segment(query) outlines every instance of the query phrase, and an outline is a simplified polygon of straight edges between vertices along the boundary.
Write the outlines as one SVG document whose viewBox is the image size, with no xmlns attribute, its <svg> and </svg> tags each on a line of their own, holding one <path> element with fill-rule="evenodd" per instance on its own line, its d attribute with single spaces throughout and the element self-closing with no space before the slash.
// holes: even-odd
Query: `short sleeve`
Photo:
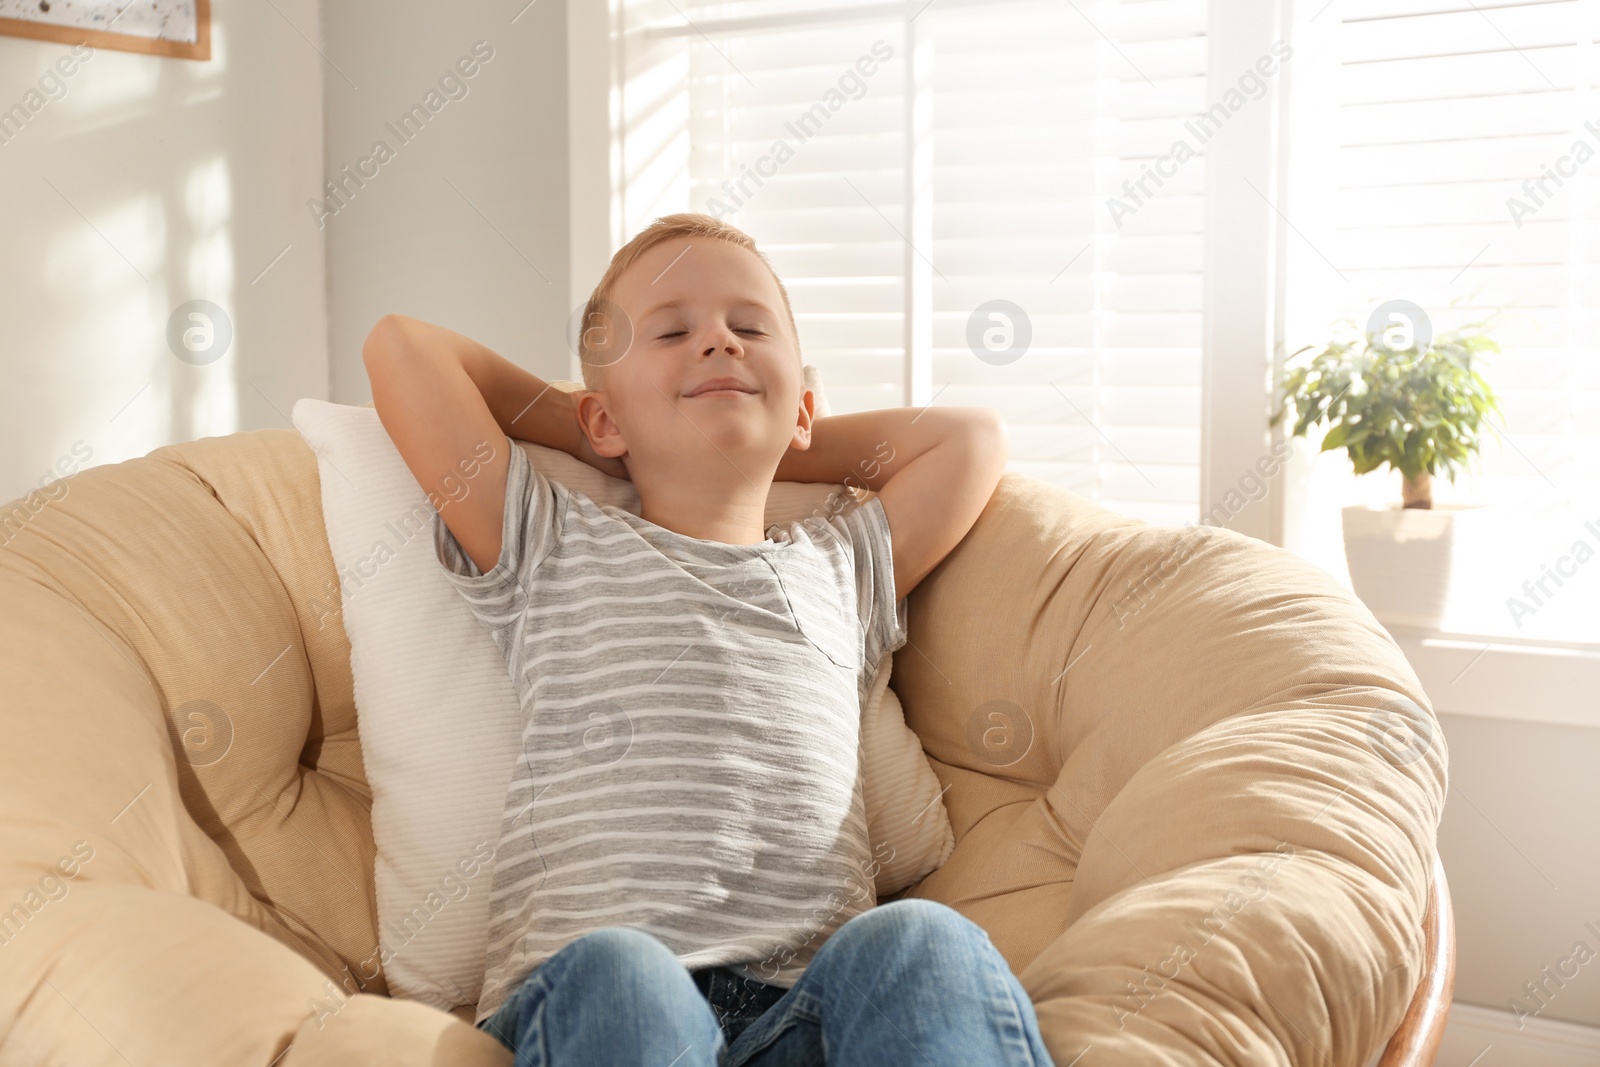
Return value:
<svg viewBox="0 0 1600 1067">
<path fill-rule="evenodd" d="M 886 513 L 878 496 L 874 495 L 865 503 L 829 520 L 852 552 L 857 589 L 857 602 L 864 643 L 862 670 L 868 678 L 874 675 L 883 656 L 905 645 L 907 637 L 907 600 L 896 600 L 892 540 Z"/>
<path fill-rule="evenodd" d="M 476 617 L 488 627 L 509 662 L 516 649 L 509 643 L 527 609 L 527 590 L 534 572 L 557 544 L 566 499 L 563 491 L 532 466 L 524 449 L 504 437 L 510 450 L 500 556 L 492 570 L 482 574 L 436 510 L 432 517 L 434 550 L 447 578 L 467 602 Z"/>
</svg>

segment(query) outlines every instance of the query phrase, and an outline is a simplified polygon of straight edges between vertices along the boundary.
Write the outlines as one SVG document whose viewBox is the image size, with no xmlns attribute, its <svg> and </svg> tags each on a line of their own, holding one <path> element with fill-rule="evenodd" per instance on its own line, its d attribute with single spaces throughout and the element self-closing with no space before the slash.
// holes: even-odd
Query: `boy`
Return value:
<svg viewBox="0 0 1600 1067">
<path fill-rule="evenodd" d="M 377 413 L 421 487 L 446 502 L 433 528 L 439 561 L 505 654 L 525 714 L 524 749 L 511 778 L 493 880 L 487 972 L 475 1022 L 518 1052 L 517 1062 L 709 1063 L 774 1003 L 792 1041 L 822 1041 L 820 982 L 796 983 L 846 929 L 831 986 L 871 982 L 867 972 L 845 973 L 848 955 L 879 966 L 919 944 L 902 923 L 934 911 L 946 966 L 954 944 L 971 953 L 974 986 L 956 988 L 957 999 L 986 1005 L 1021 994 L 982 932 L 952 909 L 925 901 L 840 900 L 840 892 L 870 861 L 858 771 L 859 708 L 883 655 L 905 643 L 906 596 L 968 532 L 994 491 L 1006 463 L 1006 428 L 983 408 L 890 409 L 815 419 L 787 294 L 765 258 L 743 232 L 703 214 L 659 218 L 617 253 L 586 308 L 580 347 L 585 390 L 563 393 L 465 336 L 406 317 L 385 315 L 363 346 Z M 603 506 L 542 476 L 507 436 L 560 448 L 637 487 L 641 514 Z M 773 481 L 842 482 L 855 478 L 878 495 L 846 514 L 763 529 L 764 507 Z M 935 1021 L 964 1033 L 925 1033 L 915 1044 L 987 1056 L 963 1044 L 976 1024 L 952 1014 Z M 916 1025 L 908 996 L 894 1028 L 877 1022 L 882 1040 L 903 1041 Z M 487 441 L 493 448 L 456 499 L 441 490 L 455 483 Z M 726 1017 L 687 1011 L 684 998 L 701 994 Z M 898 994 L 887 989 L 868 1001 L 877 1013 Z M 1025 994 L 1012 1011 L 1033 1019 Z"/>
</svg>

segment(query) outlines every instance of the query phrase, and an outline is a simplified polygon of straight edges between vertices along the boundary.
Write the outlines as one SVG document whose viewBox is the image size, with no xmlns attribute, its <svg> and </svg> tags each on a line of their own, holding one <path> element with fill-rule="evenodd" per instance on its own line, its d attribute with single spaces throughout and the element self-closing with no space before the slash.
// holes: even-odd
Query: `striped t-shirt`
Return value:
<svg viewBox="0 0 1600 1067">
<path fill-rule="evenodd" d="M 523 714 L 523 743 L 509 782 L 490 892 L 490 929 L 485 977 L 474 1023 L 485 1021 L 542 961 L 587 932 L 608 926 L 631 926 L 658 937 L 689 969 L 722 964 L 753 980 L 791 987 L 827 935 L 876 903 L 860 772 L 861 706 L 882 657 L 906 642 L 906 601 L 895 599 L 889 524 L 877 496 L 841 514 L 771 527 L 761 544 L 735 545 L 687 537 L 546 479 L 510 441 L 501 557 L 482 575 L 437 514 L 433 518 L 436 556 L 506 658 Z"/>
</svg>

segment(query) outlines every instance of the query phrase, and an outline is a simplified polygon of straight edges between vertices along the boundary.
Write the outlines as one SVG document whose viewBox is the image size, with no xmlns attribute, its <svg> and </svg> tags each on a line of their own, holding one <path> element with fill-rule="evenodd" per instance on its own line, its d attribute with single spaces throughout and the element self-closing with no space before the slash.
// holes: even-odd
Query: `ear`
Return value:
<svg viewBox="0 0 1600 1067">
<path fill-rule="evenodd" d="M 629 452 L 619 426 L 606 410 L 603 394 L 592 390 L 580 390 L 576 397 L 577 418 L 581 428 L 597 455 L 607 458 L 621 458 Z"/>
<path fill-rule="evenodd" d="M 801 394 L 795 431 L 791 439 L 791 448 L 803 451 L 809 449 L 812 436 L 811 432 L 814 419 L 814 391 L 806 387 Z"/>
</svg>

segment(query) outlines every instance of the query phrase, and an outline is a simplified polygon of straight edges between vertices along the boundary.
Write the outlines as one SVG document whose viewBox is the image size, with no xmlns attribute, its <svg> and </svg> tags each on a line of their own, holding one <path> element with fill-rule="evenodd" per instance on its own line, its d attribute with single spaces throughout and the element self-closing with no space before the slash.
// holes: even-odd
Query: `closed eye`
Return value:
<svg viewBox="0 0 1600 1067">
<path fill-rule="evenodd" d="M 747 333 L 757 336 L 766 336 L 765 332 L 757 328 L 739 328 L 734 332 Z M 658 339 L 665 340 L 680 337 L 685 335 L 687 331 L 677 331 L 658 335 Z"/>
</svg>

